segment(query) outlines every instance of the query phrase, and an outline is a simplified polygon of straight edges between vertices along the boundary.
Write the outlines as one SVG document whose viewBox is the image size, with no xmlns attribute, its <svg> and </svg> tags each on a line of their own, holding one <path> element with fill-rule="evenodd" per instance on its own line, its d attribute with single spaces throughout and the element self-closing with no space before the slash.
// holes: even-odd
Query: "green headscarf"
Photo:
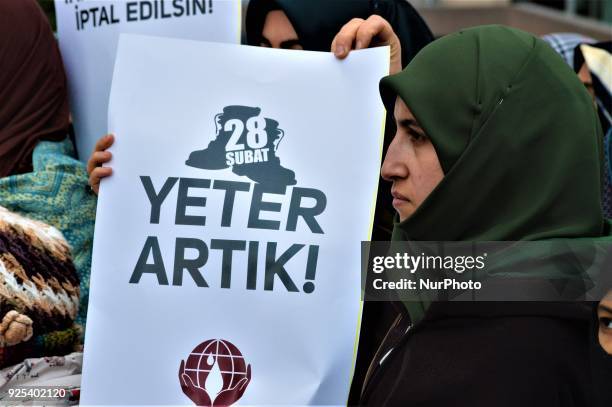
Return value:
<svg viewBox="0 0 612 407">
<path fill-rule="evenodd" d="M 381 81 L 381 94 L 390 110 L 397 94 L 405 102 L 434 145 L 445 175 L 443 180 L 412 216 L 394 227 L 394 240 L 470 241 L 533 240 L 557 238 L 594 237 L 603 235 L 604 221 L 600 204 L 601 184 L 601 132 L 594 107 L 584 87 L 573 72 L 545 42 L 525 32 L 501 26 L 483 26 L 464 30 L 441 38 L 423 49 L 401 73 L 385 78 Z"/>
<path fill-rule="evenodd" d="M 501 26 L 484 26 L 468 29 L 443 37 L 423 49 L 401 73 L 385 78 L 381 81 L 381 93 L 388 109 L 392 109 L 396 96 L 401 97 L 431 140 L 446 176 L 410 218 L 394 225 L 393 240 L 406 241 L 503 241 L 590 237 L 601 237 L 605 232 L 601 203 L 601 131 L 596 112 L 587 92 L 575 74 L 546 43 L 525 32 Z M 516 270 L 517 274 L 563 279 L 563 270 L 552 263 L 540 270 Z M 414 323 L 422 318 L 431 300 L 422 292 L 421 302 L 405 302 Z"/>
</svg>

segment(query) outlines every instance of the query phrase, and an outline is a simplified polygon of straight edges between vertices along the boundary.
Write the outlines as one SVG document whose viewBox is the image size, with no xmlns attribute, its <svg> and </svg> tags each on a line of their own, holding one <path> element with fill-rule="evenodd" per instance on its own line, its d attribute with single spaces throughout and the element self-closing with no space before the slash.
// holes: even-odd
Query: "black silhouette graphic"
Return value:
<svg viewBox="0 0 612 407">
<path fill-rule="evenodd" d="M 278 127 L 278 122 L 260 115 L 261 109 L 257 107 L 252 107 L 235 105 L 225 107 L 222 113 L 215 116 L 216 136 L 205 149 L 192 152 L 186 164 L 192 167 L 210 170 L 219 170 L 231 167 L 232 172 L 240 176 L 245 176 L 258 183 L 274 189 L 283 189 L 288 186 L 296 184 L 295 173 L 291 170 L 281 166 L 277 153 L 278 146 L 284 135 L 283 130 Z"/>
</svg>

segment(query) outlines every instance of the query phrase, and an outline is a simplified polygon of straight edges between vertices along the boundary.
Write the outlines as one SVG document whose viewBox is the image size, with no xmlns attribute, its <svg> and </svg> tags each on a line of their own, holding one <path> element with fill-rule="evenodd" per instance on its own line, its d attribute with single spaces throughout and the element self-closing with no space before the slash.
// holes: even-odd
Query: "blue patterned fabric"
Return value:
<svg viewBox="0 0 612 407">
<path fill-rule="evenodd" d="M 69 138 L 61 142 L 40 141 L 33 153 L 33 172 L 0 178 L 0 205 L 23 216 L 44 222 L 60 230 L 71 247 L 73 260 L 80 279 L 80 290 L 81 298 L 79 312 L 75 322 L 84 326 L 86 317 L 89 288 L 91 258 L 97 197 L 89 190 L 86 166 L 75 158 L 75 150 Z"/>
<path fill-rule="evenodd" d="M 545 41 L 561 56 L 572 69 L 574 69 L 574 51 L 577 46 L 584 43 L 589 44 L 597 41 L 593 38 L 574 33 L 553 33 L 540 37 Z"/>
</svg>

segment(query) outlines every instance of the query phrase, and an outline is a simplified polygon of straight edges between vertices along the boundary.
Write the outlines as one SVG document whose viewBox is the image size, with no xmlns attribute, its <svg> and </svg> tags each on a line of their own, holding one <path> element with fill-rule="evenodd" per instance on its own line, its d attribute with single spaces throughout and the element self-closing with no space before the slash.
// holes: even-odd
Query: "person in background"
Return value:
<svg viewBox="0 0 612 407">
<path fill-rule="evenodd" d="M 602 204 L 604 215 L 607 219 L 612 219 L 612 41 L 598 43 L 580 44 L 575 48 L 573 66 L 579 77 L 589 91 L 595 103 L 603 133 L 603 152 L 604 170 L 602 174 Z M 599 315 L 595 325 L 599 327 L 598 334 L 599 343 L 609 354 L 610 346 L 610 331 Z M 610 307 L 610 292 L 600 303 L 597 310 L 600 314 Z M 607 369 L 612 370 L 612 361 L 609 356 Z M 612 399 L 612 389 L 609 395 Z"/>
<path fill-rule="evenodd" d="M 573 68 L 574 60 L 574 49 L 581 44 L 585 44 L 596 43 L 595 39 L 576 33 L 552 33 L 550 34 L 544 35 L 540 38 L 547 42 L 564 60 L 569 66 Z"/>
<path fill-rule="evenodd" d="M 612 123 L 612 58 L 610 42 L 597 43 L 595 39 L 572 33 L 559 33 L 542 36 L 542 39 L 548 42 L 553 48 L 577 74 L 579 78 L 587 89 L 597 107 L 600 121 L 604 134 L 603 138 L 604 168 L 602 192 L 602 204 L 604 216 L 608 219 L 612 219 L 612 131 L 611 127 Z M 597 342 L 608 354 L 612 356 L 612 290 L 597 305 L 597 317 L 595 321 Z M 612 361 L 607 363 L 612 366 Z M 598 353 L 595 349 L 596 358 Z"/>
<path fill-rule="evenodd" d="M 601 285 L 608 289 L 608 290 L 596 307 L 594 329 L 592 329 L 594 338 L 591 353 L 595 371 L 602 372 L 593 376 L 593 382 L 597 388 L 607 389 L 601 395 L 601 400 L 607 400 L 608 404 L 601 404 L 606 407 L 612 399 L 612 386 L 609 385 L 612 381 L 612 273 L 608 270 L 607 280 Z"/>
<path fill-rule="evenodd" d="M 36 2 L 27 0 L 23 2 L 5 1 L 1 3 L 0 24 L 0 118 L 0 177 L 32 172 L 32 153 L 40 140 L 63 141 L 68 135 L 70 124 L 66 79 L 59 50 L 48 22 Z"/>
<path fill-rule="evenodd" d="M 603 136 L 605 168 L 603 181 L 602 202 L 605 218 L 612 218 L 612 98 L 612 42 L 605 42 L 597 43 L 594 39 L 571 33 L 558 33 L 556 34 L 549 34 L 542 37 L 566 62 L 576 73 L 589 92 L 597 108 L 603 132 Z"/>
<path fill-rule="evenodd" d="M 69 136 L 71 126 L 65 72 L 57 43 L 46 17 L 35 0 L 2 0 L 0 4 L 0 208 L 0 319 L 0 366 L 22 362 L 18 367 L 7 367 L 1 372 L 0 387 L 2 391 L 18 382 L 22 384 L 52 376 L 57 377 L 57 368 L 41 359 L 34 361 L 25 358 L 44 356 L 61 356 L 82 346 L 82 334 L 87 310 L 90 264 L 96 201 L 87 184 L 88 178 L 85 166 L 75 158 L 75 151 Z M 75 297 L 73 302 L 62 302 L 57 298 L 67 298 L 66 291 Z M 39 363 L 35 373 L 23 366 Z M 28 325 L 26 335 L 9 335 L 25 330 Z M 60 252 L 53 248 L 62 247 Z"/>
<path fill-rule="evenodd" d="M 612 41 L 598 42 L 592 38 L 573 33 L 553 33 L 540 37 L 553 48 L 576 73 L 591 95 L 598 108 L 598 112 L 604 135 L 608 132 L 612 124 Z"/>
<path fill-rule="evenodd" d="M 573 66 L 578 75 L 587 88 L 594 99 L 597 106 L 603 133 L 607 134 L 612 126 L 612 41 L 598 43 L 580 44 L 575 48 Z"/>
<path fill-rule="evenodd" d="M 70 126 L 69 106 L 65 73 L 58 45 L 46 17 L 35 0 L 0 1 L 0 206 L 30 218 L 41 221 L 60 230 L 71 247 L 75 265 L 80 277 L 81 305 L 77 321 L 83 325 L 86 315 L 96 199 L 89 189 L 86 168 L 76 157 L 75 150 L 69 136 Z"/>
<path fill-rule="evenodd" d="M 601 347 L 605 350 L 607 354 L 612 355 L 612 291 L 609 291 L 605 297 L 600 302 L 597 309 L 599 326 L 598 333 L 598 337 Z"/>
<path fill-rule="evenodd" d="M 589 91 L 595 102 L 604 136 L 603 141 L 604 147 L 605 171 L 602 201 L 606 218 L 612 218 L 612 41 L 598 43 L 582 44 L 576 47 L 574 55 L 574 69 Z"/>
<path fill-rule="evenodd" d="M 300 49 L 312 51 L 330 51 L 335 34 L 352 19 L 366 19 L 375 14 L 388 22 L 396 36 L 389 39 L 399 41 L 400 46 L 392 48 L 393 52 L 399 52 L 399 58 L 393 58 L 401 66 L 391 67 L 392 71 L 399 70 L 409 62 L 417 52 L 434 39 L 430 30 L 420 15 L 406 0 L 356 0 L 338 1 L 316 0 L 250 0 L 246 16 L 247 45 L 287 49 Z M 383 40 L 375 45 L 390 45 Z"/>
</svg>

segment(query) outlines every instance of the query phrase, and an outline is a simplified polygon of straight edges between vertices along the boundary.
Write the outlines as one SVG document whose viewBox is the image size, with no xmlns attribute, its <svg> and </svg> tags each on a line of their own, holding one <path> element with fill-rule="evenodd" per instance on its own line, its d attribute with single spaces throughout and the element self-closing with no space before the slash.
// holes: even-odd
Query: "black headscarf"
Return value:
<svg viewBox="0 0 612 407">
<path fill-rule="evenodd" d="M 284 11 L 294 28 L 304 49 L 314 51 L 329 51 L 334 37 L 339 31 L 341 27 L 353 18 L 361 18 L 365 19 L 374 14 L 379 15 L 389 22 L 400 39 L 402 47 L 402 62 L 403 66 L 407 65 L 417 52 L 434 39 L 430 30 L 419 14 L 407 1 L 399 0 L 251 0 L 247 9 L 246 22 L 247 44 L 252 45 L 259 45 L 264 24 L 268 13 L 273 10 L 280 10 Z"/>
</svg>

